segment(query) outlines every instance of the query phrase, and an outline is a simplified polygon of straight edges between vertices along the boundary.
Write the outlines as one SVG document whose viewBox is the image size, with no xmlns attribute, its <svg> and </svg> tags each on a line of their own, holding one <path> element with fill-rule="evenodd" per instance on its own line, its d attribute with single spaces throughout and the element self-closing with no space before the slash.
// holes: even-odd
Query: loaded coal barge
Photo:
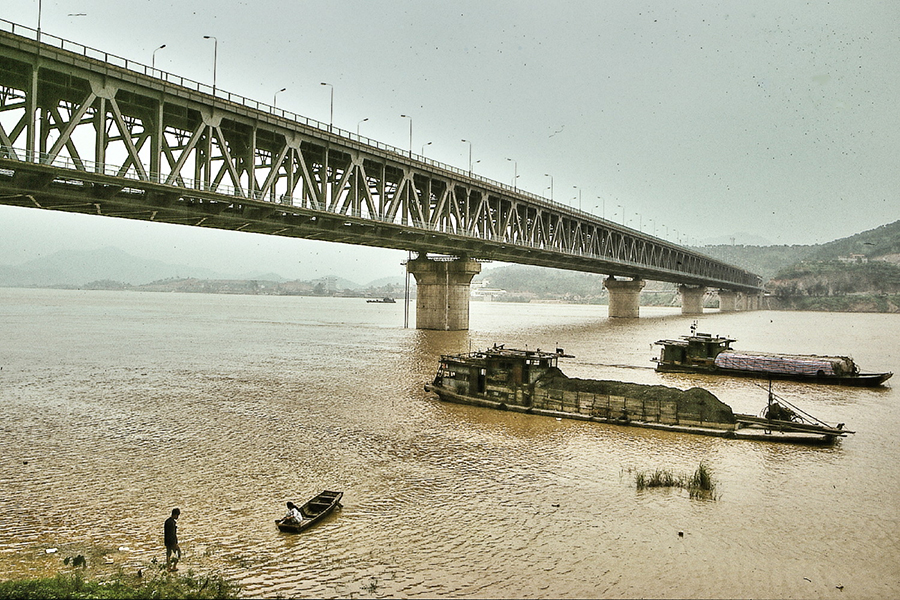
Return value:
<svg viewBox="0 0 900 600">
<path fill-rule="evenodd" d="M 832 443 L 838 438 L 854 432 L 843 429 L 843 424 L 831 426 L 812 417 L 770 392 L 768 403 L 760 416 L 738 414 L 706 389 L 694 388 L 685 391 L 665 386 L 569 378 L 557 366 L 559 357 L 566 356 L 560 349 L 553 353 L 533 350 L 509 349 L 497 345 L 487 350 L 441 357 L 440 366 L 434 380 L 424 388 L 445 401 L 561 418 L 570 418 L 679 432 L 723 437 L 801 443 Z"/>
<path fill-rule="evenodd" d="M 683 336 L 676 340 L 667 339 L 656 341 L 655 345 L 662 347 L 659 357 L 653 359 L 657 364 L 656 370 L 660 372 L 681 372 L 750 377 L 855 386 L 877 387 L 892 376 L 892 372 L 880 373 L 863 373 L 851 358 L 843 356 L 796 355 L 767 353 L 733 350 L 731 346 L 735 339 L 697 332 L 695 324 L 691 329 L 691 335 Z"/>
</svg>

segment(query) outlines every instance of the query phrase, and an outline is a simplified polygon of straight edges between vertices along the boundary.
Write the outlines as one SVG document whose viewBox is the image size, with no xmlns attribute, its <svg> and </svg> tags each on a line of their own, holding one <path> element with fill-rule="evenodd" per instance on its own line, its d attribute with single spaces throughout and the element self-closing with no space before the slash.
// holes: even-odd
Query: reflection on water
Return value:
<svg viewBox="0 0 900 600">
<path fill-rule="evenodd" d="M 577 357 L 560 363 L 567 375 L 708 388 L 739 412 L 757 413 L 766 396 L 752 381 L 654 373 L 652 341 L 687 333 L 691 320 L 670 309 L 642 309 L 641 320 L 607 320 L 604 307 L 473 303 L 471 332 L 427 332 L 401 328 L 403 307 L 346 299 L 218 296 L 0 289 L 0 317 L 5 339 L 0 376 L 0 578 L 54 571 L 67 552 L 87 547 L 109 551 L 108 557 L 130 570 L 162 557 L 162 521 L 178 505 L 185 567 L 221 569 L 254 596 L 707 597 L 894 597 L 898 589 L 898 449 L 891 424 L 897 422 L 897 398 L 893 388 L 871 390 L 779 383 L 777 392 L 827 421 L 847 423 L 857 434 L 828 449 L 700 437 L 555 419 L 441 403 L 423 391 L 441 355 L 505 342 L 510 347 L 562 347 Z M 759 312 L 702 316 L 700 330 L 733 335 L 740 349 L 852 354 L 865 370 L 900 370 L 895 340 L 900 332 L 897 316 Z M 682 491 L 635 490 L 634 471 L 661 468 L 691 473 L 703 460 L 719 482 L 719 501 L 690 500 Z M 344 490 L 343 509 L 304 535 L 280 534 L 274 526 L 287 500 L 302 501 L 325 488 Z"/>
</svg>

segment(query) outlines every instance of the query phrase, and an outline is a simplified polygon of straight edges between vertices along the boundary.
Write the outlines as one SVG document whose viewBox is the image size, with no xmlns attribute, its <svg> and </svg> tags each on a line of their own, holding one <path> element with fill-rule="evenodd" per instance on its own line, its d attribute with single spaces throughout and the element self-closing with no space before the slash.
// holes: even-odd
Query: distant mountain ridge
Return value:
<svg viewBox="0 0 900 600">
<path fill-rule="evenodd" d="M 118 248 L 106 247 L 98 250 L 62 251 L 15 266 L 0 265 L 0 285 L 19 287 L 75 286 L 98 280 L 111 280 L 133 285 L 140 285 L 156 280 L 173 277 L 223 278 L 221 274 L 202 268 L 168 264 L 161 261 L 135 257 Z"/>
<path fill-rule="evenodd" d="M 64 250 L 14 266 L 0 264 L 0 287 L 87 287 L 96 282 L 119 283 L 128 286 L 144 286 L 167 280 L 256 281 L 280 283 L 289 281 L 277 273 L 269 272 L 254 272 L 236 275 L 231 275 L 200 267 L 165 263 L 161 261 L 136 257 L 116 247 L 107 247 L 94 250 Z M 402 283 L 402 278 L 382 278 L 364 285 L 336 276 L 327 276 L 310 280 L 314 284 L 321 282 L 327 289 L 345 289 L 354 290 Z"/>
</svg>

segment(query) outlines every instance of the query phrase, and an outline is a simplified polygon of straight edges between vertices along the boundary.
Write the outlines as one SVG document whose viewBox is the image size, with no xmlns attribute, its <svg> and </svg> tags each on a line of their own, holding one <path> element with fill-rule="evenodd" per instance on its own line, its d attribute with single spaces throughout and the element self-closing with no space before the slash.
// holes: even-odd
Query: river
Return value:
<svg viewBox="0 0 900 600">
<path fill-rule="evenodd" d="M 559 361 L 567 375 L 707 388 L 738 412 L 759 413 L 767 394 L 752 381 L 653 372 L 654 340 L 688 333 L 693 319 L 672 308 L 643 308 L 639 320 L 608 320 L 605 307 L 556 304 L 472 303 L 470 332 L 436 332 L 402 328 L 404 307 L 355 299 L 12 289 L 0 289 L 0 578 L 39 575 L 62 569 L 62 558 L 76 554 L 132 572 L 164 557 L 161 526 L 172 507 L 179 506 L 184 569 L 217 569 L 256 597 L 663 597 L 894 598 L 900 591 L 900 400 L 895 387 L 864 389 L 777 383 L 775 391 L 826 422 L 843 422 L 856 434 L 824 448 L 703 437 L 535 416 L 443 403 L 422 389 L 434 374 L 440 354 L 490 346 L 562 348 L 576 357 Z M 700 331 L 735 336 L 737 349 L 852 355 L 864 370 L 900 370 L 900 316 L 760 311 L 700 316 Z M 304 535 L 280 534 L 273 525 L 289 500 L 302 501 L 324 489 L 344 490 L 343 509 Z M 717 482 L 718 500 L 691 499 L 682 489 L 636 490 L 635 472 L 662 469 L 689 474 L 703 461 Z"/>
</svg>

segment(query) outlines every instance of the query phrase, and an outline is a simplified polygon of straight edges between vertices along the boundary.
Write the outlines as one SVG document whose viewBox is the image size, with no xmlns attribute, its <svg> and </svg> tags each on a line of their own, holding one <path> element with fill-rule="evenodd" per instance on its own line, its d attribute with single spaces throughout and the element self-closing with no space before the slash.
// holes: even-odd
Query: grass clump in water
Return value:
<svg viewBox="0 0 900 600">
<path fill-rule="evenodd" d="M 154 574 L 152 569 L 146 569 L 151 572 L 146 576 L 130 576 L 120 572 L 110 579 L 86 580 L 81 573 L 58 574 L 54 577 L 34 579 L 22 579 L 0 582 L 0 599 L 20 600 L 41 599 L 182 599 L 233 599 L 239 597 L 240 587 L 217 575 L 198 576 L 189 571 L 185 575 L 160 572 Z"/>
<path fill-rule="evenodd" d="M 657 469 L 651 473 L 639 472 L 635 475 L 637 489 L 641 490 L 646 488 L 657 487 L 684 487 L 684 477 L 678 476 L 667 470 L 663 470 Z"/>
<path fill-rule="evenodd" d="M 663 469 L 658 469 L 652 472 L 639 471 L 635 473 L 635 482 L 638 490 L 656 487 L 676 487 L 688 490 L 690 498 L 711 499 L 715 500 L 719 498 L 715 492 L 716 484 L 713 480 L 711 471 L 702 461 L 692 476 L 679 475 Z"/>
</svg>

